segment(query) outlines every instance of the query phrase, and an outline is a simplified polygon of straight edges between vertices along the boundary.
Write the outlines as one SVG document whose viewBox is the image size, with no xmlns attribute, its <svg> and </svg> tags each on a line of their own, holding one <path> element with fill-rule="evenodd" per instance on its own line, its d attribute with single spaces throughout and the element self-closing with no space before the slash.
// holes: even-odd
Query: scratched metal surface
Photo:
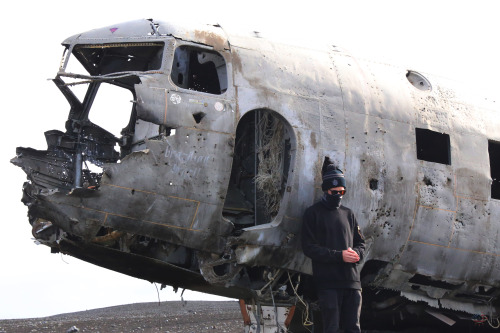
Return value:
<svg viewBox="0 0 500 333">
<path fill-rule="evenodd" d="M 103 226 L 156 238 L 171 243 L 209 253 L 221 254 L 230 246 L 235 247 L 235 260 L 239 265 L 277 267 L 311 274 L 310 262 L 302 253 L 300 247 L 300 227 L 303 210 L 320 198 L 321 166 L 326 156 L 345 170 L 348 190 L 342 203 L 354 210 L 369 245 L 366 261 L 377 260 L 387 263 L 374 280 L 378 286 L 405 291 L 417 299 L 436 297 L 449 300 L 450 308 L 462 309 L 453 302 L 458 294 L 476 295 L 478 285 L 499 288 L 500 261 L 499 240 L 500 201 L 491 199 L 491 181 L 488 154 L 488 140 L 500 141 L 500 120 L 497 107 L 465 101 L 457 91 L 445 87 L 441 78 L 425 75 L 432 85 L 432 91 L 419 91 L 406 80 L 407 69 L 357 59 L 337 48 L 320 50 L 282 45 L 259 38 L 231 35 L 219 27 L 207 26 L 191 28 L 157 21 L 158 34 L 152 33 L 151 21 L 141 20 L 94 30 L 68 38 L 63 44 L 86 43 L 111 43 L 141 41 L 163 41 L 166 45 L 161 73 L 141 78 L 141 84 L 135 85 L 138 120 L 135 140 L 144 141 L 119 163 L 106 163 L 99 192 L 66 194 L 50 193 L 40 196 L 39 214 L 69 232 L 89 240 Z M 221 216 L 231 171 L 236 125 L 245 114 L 260 109 L 271 110 L 282 117 L 291 135 L 291 165 L 279 213 L 271 223 L 245 228 L 241 234 L 231 236 L 232 224 Z M 220 95 L 212 95 L 178 88 L 169 77 L 174 48 L 181 45 L 197 45 L 220 51 L 228 67 L 228 89 Z M 417 160 L 415 136 L 416 127 L 450 134 L 451 165 Z M 416 273 L 456 285 L 454 290 L 422 285 L 417 291 L 409 281 Z M 175 135 L 156 140 L 143 140 L 160 125 L 176 129 Z M 203 113 L 204 117 L 198 123 L 193 115 Z"/>
<path fill-rule="evenodd" d="M 370 246 L 366 260 L 376 259 L 389 263 L 388 270 L 380 274 L 377 285 L 403 290 L 423 299 L 430 295 L 453 299 L 460 293 L 477 294 L 478 285 L 498 287 L 499 254 L 498 245 L 498 201 L 490 198 L 490 179 L 487 140 L 498 140 L 500 133 L 499 119 L 493 119 L 493 104 L 481 106 L 475 101 L 464 100 L 463 95 L 441 84 L 442 78 L 427 76 L 433 87 L 432 91 L 419 91 L 406 80 L 406 69 L 360 60 L 335 49 L 323 52 L 272 45 L 256 40 L 246 43 L 238 40 L 230 43 L 238 65 L 234 65 L 240 113 L 260 107 L 270 108 L 284 116 L 294 129 L 297 147 L 294 177 L 290 180 L 293 190 L 289 198 L 295 204 L 282 207 L 283 213 L 270 226 L 260 226 L 241 235 L 252 244 L 270 244 L 257 254 L 253 247 L 248 247 L 249 256 L 240 246 L 241 262 L 271 264 L 276 256 L 281 259 L 286 252 L 290 253 L 290 268 L 301 271 L 309 269 L 299 252 L 291 254 L 283 242 L 288 232 L 297 235 L 301 212 L 319 196 L 320 170 L 323 157 L 328 156 L 346 170 L 348 189 L 344 202 L 355 211 Z M 415 127 L 450 134 L 451 166 L 416 159 Z M 408 280 L 416 273 L 456 284 L 458 288 L 451 290 L 428 286 L 416 291 Z M 377 189 L 370 189 L 369 182 L 377 179 Z M 287 242 L 292 248 L 298 244 L 293 239 Z M 461 309 L 474 309 L 456 305 Z M 262 76 L 261 72 L 274 74 Z"/>
</svg>

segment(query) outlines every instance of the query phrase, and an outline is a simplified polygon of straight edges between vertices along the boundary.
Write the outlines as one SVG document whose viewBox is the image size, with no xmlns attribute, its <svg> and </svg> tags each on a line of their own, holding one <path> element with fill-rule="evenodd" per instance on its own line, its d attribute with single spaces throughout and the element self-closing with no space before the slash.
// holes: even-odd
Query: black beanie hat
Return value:
<svg viewBox="0 0 500 333">
<path fill-rule="evenodd" d="M 330 166 L 329 164 L 323 174 L 322 181 L 323 179 L 322 186 L 322 191 L 326 191 L 331 188 L 338 187 L 342 187 L 346 188 L 346 183 L 343 172 L 332 164 Z"/>
</svg>

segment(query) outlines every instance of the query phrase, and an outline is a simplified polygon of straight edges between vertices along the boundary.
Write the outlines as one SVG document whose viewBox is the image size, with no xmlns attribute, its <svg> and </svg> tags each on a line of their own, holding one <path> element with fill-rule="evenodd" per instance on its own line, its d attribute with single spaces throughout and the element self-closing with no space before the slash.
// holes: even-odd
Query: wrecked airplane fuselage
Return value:
<svg viewBox="0 0 500 333">
<path fill-rule="evenodd" d="M 385 290 L 371 295 L 363 311 L 370 313 L 417 300 L 433 311 L 462 311 L 471 315 L 490 312 L 492 317 L 498 316 L 500 256 L 498 241 L 500 209 L 499 180 L 500 123 L 488 106 L 474 106 L 459 99 L 454 92 L 415 72 L 368 62 L 360 62 L 336 47 L 318 51 L 281 45 L 256 37 L 229 36 L 218 26 L 187 27 L 149 20 L 137 20 L 76 35 L 64 41 L 65 55 L 54 82 L 71 105 L 65 131 L 46 131 L 47 151 L 19 148 L 13 162 L 29 175 L 22 194 L 35 238 L 56 252 L 66 253 L 97 265 L 154 282 L 236 298 L 268 302 L 278 295 L 282 303 L 295 304 L 297 295 L 296 285 L 311 273 L 310 261 L 301 253 L 299 232 L 303 210 L 320 196 L 320 170 L 325 162 L 335 163 L 345 170 L 349 190 L 343 201 L 355 211 L 369 245 L 363 269 L 363 284 L 371 290 Z M 81 66 L 77 74 L 69 70 L 73 63 Z M 104 109 L 95 107 L 104 100 Z"/>
</svg>

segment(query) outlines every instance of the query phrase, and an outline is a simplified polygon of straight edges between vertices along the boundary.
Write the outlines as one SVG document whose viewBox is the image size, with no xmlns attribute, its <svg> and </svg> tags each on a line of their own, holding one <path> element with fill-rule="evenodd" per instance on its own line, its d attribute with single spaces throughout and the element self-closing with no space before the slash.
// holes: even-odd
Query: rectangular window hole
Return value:
<svg viewBox="0 0 500 333">
<path fill-rule="evenodd" d="M 175 50 L 174 56 L 174 60 L 171 72 L 171 78 L 174 84 L 182 88 L 212 94 L 222 95 L 227 89 L 228 85 L 226 61 L 221 54 L 210 50 L 194 47 L 182 45 Z"/>
<path fill-rule="evenodd" d="M 488 143 L 488 148 L 490 163 L 490 171 L 492 180 L 491 191 L 491 197 L 495 199 L 500 199 L 500 142 L 497 142 L 489 140 Z"/>
<path fill-rule="evenodd" d="M 442 133 L 437 132 L 426 129 L 416 128 L 417 159 L 422 160 L 449 165 L 451 164 L 450 143 L 450 138 L 448 134 Z"/>
</svg>

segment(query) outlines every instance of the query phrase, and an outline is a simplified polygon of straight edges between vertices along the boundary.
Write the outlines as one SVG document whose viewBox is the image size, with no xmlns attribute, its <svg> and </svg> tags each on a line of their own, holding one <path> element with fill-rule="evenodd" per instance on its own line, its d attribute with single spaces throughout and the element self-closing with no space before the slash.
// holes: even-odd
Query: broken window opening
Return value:
<svg viewBox="0 0 500 333">
<path fill-rule="evenodd" d="M 133 95 L 129 90 L 107 83 L 101 83 L 89 113 L 89 120 L 93 123 L 101 127 L 118 138 L 121 136 L 123 130 L 129 122 L 133 105 L 132 106 Z"/>
<path fill-rule="evenodd" d="M 429 130 L 428 129 L 416 128 L 417 159 L 432 162 L 449 165 L 451 164 L 450 138 L 448 134 L 444 133 L 441 133 Z"/>
<path fill-rule="evenodd" d="M 69 75 L 60 74 L 63 76 L 67 76 L 66 83 L 72 85 L 71 89 L 81 102 L 86 92 L 85 85 L 79 84 L 91 82 L 80 78 L 70 77 L 69 73 L 87 76 L 103 76 L 103 79 L 113 80 L 113 84 L 127 88 L 132 90 L 134 85 L 141 83 L 138 73 L 152 71 L 161 69 L 164 44 L 159 42 L 153 43 L 127 43 L 74 45 L 72 52 L 73 57 L 67 57 L 66 62 L 63 69 Z M 117 73 L 111 78 L 108 74 Z"/>
<path fill-rule="evenodd" d="M 50 161 L 45 169 L 40 169 L 34 177 L 34 186 L 50 189 L 56 188 L 63 191 L 69 191 L 73 188 L 95 188 L 99 186 L 103 170 L 96 170 L 88 165 L 94 164 L 99 167 L 106 163 L 119 163 L 121 158 L 130 153 L 137 115 L 135 104 L 129 104 L 134 98 L 133 94 L 135 85 L 141 83 L 137 72 L 161 69 L 164 43 L 136 43 L 118 44 L 84 45 L 76 45 L 72 50 L 71 57 L 65 52 L 62 62 L 63 71 L 70 69 L 81 75 L 71 75 L 67 73 L 59 73 L 53 81 L 70 104 L 70 110 L 65 126 L 66 132 L 55 130 L 46 132 L 47 151 L 23 150 L 30 154 L 30 164 L 36 158 Z M 97 79 L 89 76 L 97 76 L 119 72 L 117 76 Z M 86 80 L 75 79 L 82 77 Z M 80 63 L 74 61 L 75 57 Z"/>
<path fill-rule="evenodd" d="M 490 163 L 490 174 L 492 179 L 491 192 L 491 198 L 496 199 L 500 199 L 500 142 L 493 141 L 489 140 L 488 143 L 488 148 Z"/>
<path fill-rule="evenodd" d="M 267 110 L 258 110 L 247 113 L 240 121 L 237 128 L 233 164 L 228 190 L 225 201 L 223 215 L 234 223 L 237 229 L 268 223 L 278 214 L 288 178 L 292 156 L 294 150 L 292 146 L 292 129 L 279 115 Z"/>
<path fill-rule="evenodd" d="M 70 88 L 73 93 L 77 97 L 79 101 L 83 101 L 88 90 L 89 86 L 88 84 L 78 84 L 82 80 L 76 78 L 68 77 L 64 78 L 65 83 L 71 85 Z M 69 57 L 65 70 L 68 73 L 77 73 L 84 74 L 88 75 L 89 73 L 81 63 L 77 61 L 75 57 Z"/>
<path fill-rule="evenodd" d="M 82 64 L 89 73 L 94 76 L 115 73 L 125 72 L 159 70 L 161 69 L 164 44 L 160 42 L 146 43 L 124 43 L 76 45 L 73 49 L 73 54 Z M 137 84 L 140 80 L 136 77 L 124 77 L 118 80 L 128 86 L 132 80 Z"/>
<path fill-rule="evenodd" d="M 134 85 L 142 83 L 136 73 L 162 69 L 163 42 L 144 42 L 140 43 L 87 44 L 75 45 L 72 50 L 73 57 L 68 57 L 65 70 L 86 75 L 96 76 L 117 73 L 121 74 L 106 81 L 89 80 L 90 84 L 84 85 L 81 80 L 70 77 L 66 78 L 68 84 L 77 84 L 71 86 L 71 90 L 81 103 L 72 99 L 68 99 L 72 107 L 68 120 L 67 130 L 74 132 L 89 132 L 86 138 L 97 143 L 102 142 L 95 133 L 104 131 L 110 133 L 116 138 L 114 148 L 121 151 L 122 158 L 131 151 L 131 147 L 136 117 L 135 106 L 130 104 L 134 99 Z M 79 61 L 74 61 L 75 57 Z M 66 92 L 67 96 L 71 92 Z"/>
<path fill-rule="evenodd" d="M 188 46 L 180 46 L 175 51 L 173 64 L 171 72 L 171 78 L 173 83 L 181 88 L 219 95 L 225 92 L 228 86 L 227 77 L 227 71 L 225 59 L 219 53 L 199 48 Z"/>
<path fill-rule="evenodd" d="M 74 170 L 73 187 L 98 188 L 103 171 L 94 172 L 85 167 L 86 162 L 91 162 L 100 167 L 104 163 L 118 163 L 121 158 L 130 152 L 130 139 L 133 132 L 133 120 L 135 116 L 134 105 L 129 104 L 133 96 L 128 89 L 103 82 L 92 82 L 89 86 L 82 103 L 68 91 L 61 79 L 55 84 L 58 84 L 70 103 L 71 107 L 66 125 L 66 133 L 55 132 L 51 133 L 50 138 L 54 150 L 62 149 L 71 155 Z"/>
</svg>

